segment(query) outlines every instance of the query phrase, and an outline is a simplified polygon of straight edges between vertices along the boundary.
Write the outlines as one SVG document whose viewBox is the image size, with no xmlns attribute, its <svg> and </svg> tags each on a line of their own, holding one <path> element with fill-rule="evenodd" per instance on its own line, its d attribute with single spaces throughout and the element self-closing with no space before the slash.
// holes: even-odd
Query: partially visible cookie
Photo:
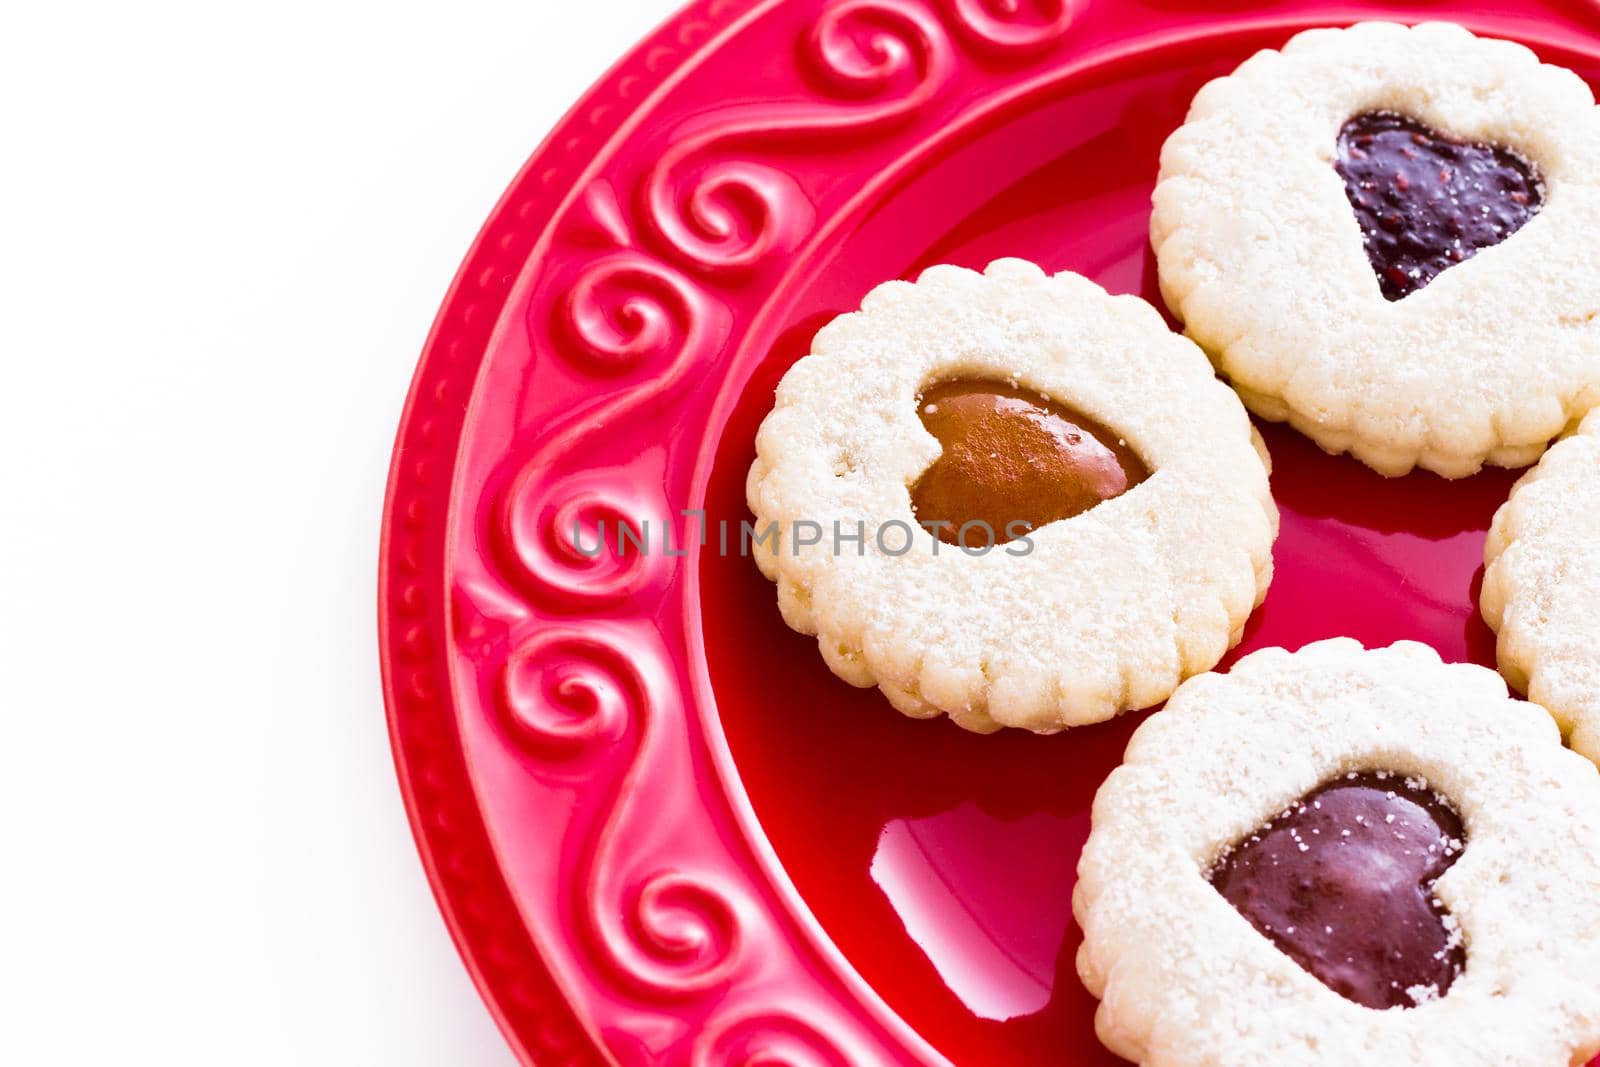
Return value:
<svg viewBox="0 0 1600 1067">
<path fill-rule="evenodd" d="M 1263 51 L 1198 93 L 1185 122 L 1163 147 L 1151 229 L 1164 298 L 1256 414 L 1291 424 L 1331 452 L 1349 452 L 1384 475 L 1399 475 L 1418 465 L 1450 478 L 1472 474 L 1483 464 L 1524 466 L 1600 399 L 1600 231 L 1600 121 L 1589 86 L 1569 70 L 1542 63 L 1522 45 L 1474 36 L 1454 24 L 1367 24 L 1299 33 L 1279 51 Z"/>
<path fill-rule="evenodd" d="M 1600 410 L 1585 419 L 1577 432 L 1553 446 L 1534 469 L 1522 477 L 1495 516 L 1485 548 L 1486 567 L 1481 596 L 1482 616 L 1498 634 L 1497 651 L 1500 669 L 1513 686 L 1553 713 L 1573 748 L 1600 763 L 1600 414 Z"/>
<path fill-rule="evenodd" d="M 1138 297 L 1114 296 L 1076 274 L 1049 276 L 1031 263 L 1001 259 L 981 273 L 945 265 L 873 289 L 858 312 L 840 316 L 817 334 L 810 353 L 787 372 L 759 435 L 746 493 L 759 530 L 775 524 L 779 538 L 752 546 L 790 627 L 815 636 L 827 665 L 852 685 L 878 685 L 897 709 L 916 718 L 945 714 L 972 731 L 1015 726 L 1046 733 L 1159 703 L 1186 676 L 1208 669 L 1234 644 L 1270 582 L 1277 513 L 1268 489 L 1265 451 L 1237 397 L 1217 379 L 1205 356 Z"/>
<path fill-rule="evenodd" d="M 1089 991 L 1100 998 L 1096 1032 L 1111 1051 L 1139 1063 L 1179 1067 L 1222 1064 L 1277 1065 L 1377 1064 L 1558 1067 L 1587 1062 L 1600 1044 L 1600 773 L 1563 745 L 1543 710 L 1508 696 L 1504 680 L 1478 665 L 1444 664 L 1432 649 L 1410 642 L 1370 651 L 1341 638 L 1290 652 L 1270 648 L 1245 657 L 1229 672 L 1190 679 L 1133 735 L 1125 758 L 1094 799 L 1092 830 L 1080 863 L 1073 910 L 1085 933 L 1077 967 Z"/>
</svg>

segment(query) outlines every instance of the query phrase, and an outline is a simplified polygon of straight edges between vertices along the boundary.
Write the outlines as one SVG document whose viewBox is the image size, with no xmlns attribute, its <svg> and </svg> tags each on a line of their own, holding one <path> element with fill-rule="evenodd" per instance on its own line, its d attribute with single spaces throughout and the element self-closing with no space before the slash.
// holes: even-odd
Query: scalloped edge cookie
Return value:
<svg viewBox="0 0 1600 1067">
<path fill-rule="evenodd" d="M 1485 545 L 1485 572 L 1480 601 L 1483 618 L 1497 633 L 1497 663 L 1511 685 L 1551 712 L 1575 750 L 1600 763 L 1600 413 L 1589 414 L 1575 434 L 1553 445 L 1536 467 L 1521 478 L 1495 516 Z"/>
<path fill-rule="evenodd" d="M 1256 414 L 1292 425 L 1331 453 L 1348 452 L 1385 476 L 1420 466 L 1451 478 L 1472 474 L 1484 465 L 1525 466 L 1600 398 L 1600 243 L 1584 237 L 1600 232 L 1600 116 L 1588 85 L 1567 69 L 1542 63 L 1523 45 L 1475 36 L 1449 22 L 1415 26 L 1373 22 L 1298 33 L 1279 51 L 1263 51 L 1197 93 L 1185 122 L 1164 145 L 1150 229 L 1165 300 Z M 1547 189 L 1543 209 L 1515 234 L 1440 274 L 1425 287 L 1394 303 L 1382 296 L 1334 160 L 1338 131 L 1350 117 L 1372 110 L 1395 110 L 1460 137 L 1510 146 L 1535 164 Z"/>
<path fill-rule="evenodd" d="M 1371 652 L 1344 638 L 1314 643 L 1293 654 L 1274 647 L 1243 657 L 1230 672 L 1193 678 L 1133 734 L 1123 765 L 1110 775 L 1093 802 L 1093 827 L 1080 863 L 1073 910 L 1085 933 L 1077 968 L 1088 990 L 1100 999 L 1095 1028 L 1105 1046 L 1126 1059 L 1169 1067 L 1224 1064 L 1560 1065 L 1588 1062 L 1600 1044 L 1600 826 L 1600 777 L 1594 766 L 1561 746 L 1557 730 L 1543 709 L 1508 696 L 1504 681 L 1486 667 L 1443 663 L 1433 649 L 1409 641 Z M 1340 774 L 1381 769 L 1423 778 L 1450 801 L 1465 822 L 1466 848 L 1433 887 L 1466 941 L 1467 965 L 1444 996 L 1413 1008 L 1374 1010 L 1347 1000 L 1306 971 L 1254 929 L 1210 884 L 1206 875 L 1223 854 L 1298 798 Z"/>
<path fill-rule="evenodd" d="M 782 531 L 778 548 L 757 541 L 754 552 L 792 629 L 814 635 L 830 669 L 856 686 L 878 685 L 896 708 L 913 718 L 946 714 L 966 729 L 985 732 L 1008 725 L 1047 733 L 1161 702 L 1183 678 L 1212 667 L 1235 642 L 1270 583 L 1278 514 L 1269 492 L 1266 452 L 1242 406 L 1193 343 L 1169 330 L 1157 311 L 1135 296 L 1114 296 L 1074 273 L 1049 276 L 1031 262 L 1000 259 L 981 273 L 952 266 L 931 267 L 914 283 L 891 281 L 867 293 L 860 311 L 838 317 L 817 334 L 810 352 L 786 373 L 759 433 L 746 493 L 759 528 L 774 520 Z M 874 533 L 888 522 L 915 523 L 908 488 L 939 455 L 940 446 L 917 419 L 916 398 L 926 386 L 954 378 L 1005 379 L 1055 398 L 1122 434 L 1153 471 L 1148 480 L 1080 515 L 1035 529 L 1030 554 L 969 555 L 918 527 L 911 550 L 895 557 L 880 550 Z M 791 545 L 789 533 L 798 519 L 866 531 L 863 553 Z"/>
</svg>

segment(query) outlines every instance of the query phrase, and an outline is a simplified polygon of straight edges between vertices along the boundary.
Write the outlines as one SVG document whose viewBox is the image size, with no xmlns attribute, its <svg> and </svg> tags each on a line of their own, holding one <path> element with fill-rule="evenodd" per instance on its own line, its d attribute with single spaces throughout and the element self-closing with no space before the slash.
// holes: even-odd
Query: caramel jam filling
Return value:
<svg viewBox="0 0 1600 1067">
<path fill-rule="evenodd" d="M 924 426 L 942 444 L 942 455 L 911 487 L 911 502 L 919 522 L 932 527 L 942 542 L 973 548 L 1005 543 L 1051 522 L 1078 515 L 1131 489 L 1150 475 L 1143 461 L 1116 433 L 1088 417 L 1048 398 L 1003 382 L 959 380 L 931 386 L 919 397 L 918 412 Z"/>
</svg>

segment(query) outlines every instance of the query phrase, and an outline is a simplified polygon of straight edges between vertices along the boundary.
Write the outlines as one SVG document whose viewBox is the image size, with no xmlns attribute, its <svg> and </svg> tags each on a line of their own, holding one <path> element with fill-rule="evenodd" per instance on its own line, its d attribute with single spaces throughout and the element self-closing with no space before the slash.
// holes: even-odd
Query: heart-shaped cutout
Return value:
<svg viewBox="0 0 1600 1067">
<path fill-rule="evenodd" d="M 1209 880 L 1221 895 L 1279 949 L 1336 993 L 1370 1008 L 1412 1007 L 1445 994 L 1466 963 L 1459 932 L 1445 923 L 1447 913 L 1433 893 L 1433 884 L 1456 860 L 1465 846 L 1462 821 L 1449 804 L 1420 781 L 1385 771 L 1347 775 L 1315 789 L 1236 846 L 1214 867 Z"/>
<path fill-rule="evenodd" d="M 933 530 L 941 541 L 975 550 L 1006 543 L 1050 522 L 1080 514 L 1127 491 L 1149 477 L 1147 466 L 1128 444 L 1105 426 L 1052 400 L 999 381 L 951 381 L 931 387 L 919 398 L 918 411 L 924 426 L 942 444 L 942 453 L 911 488 L 911 501 L 919 523 Z"/>
<path fill-rule="evenodd" d="M 1392 302 L 1428 285 L 1438 274 L 1512 235 L 1539 211 L 1545 197 L 1542 183 L 1532 163 L 1505 147 L 1461 140 L 1432 129 L 1417 120 L 1393 112 L 1377 111 L 1355 116 L 1342 127 L 1338 137 L 1336 167 L 1362 232 L 1366 251 L 1384 296 Z"/>
</svg>

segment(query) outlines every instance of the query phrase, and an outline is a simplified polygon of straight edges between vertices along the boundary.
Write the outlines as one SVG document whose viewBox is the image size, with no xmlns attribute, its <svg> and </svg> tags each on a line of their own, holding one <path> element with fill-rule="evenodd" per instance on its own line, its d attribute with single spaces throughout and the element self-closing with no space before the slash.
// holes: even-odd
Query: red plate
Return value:
<svg viewBox="0 0 1600 1067">
<path fill-rule="evenodd" d="M 443 308 L 414 383 L 393 463 L 381 565 L 382 644 L 396 761 L 427 870 L 468 965 L 520 1057 L 554 1063 L 1114 1063 L 1092 1036 L 1092 1003 L 1075 978 L 1070 896 L 1092 795 L 1142 715 L 1046 738 L 1010 732 L 985 738 L 899 716 L 873 690 L 855 691 L 828 673 L 811 642 L 781 625 L 772 588 L 736 550 L 744 477 L 775 383 L 827 318 L 853 308 L 872 285 L 942 261 L 976 266 L 1018 254 L 1159 302 L 1145 230 L 1159 147 L 1201 84 L 1301 28 L 1368 17 L 1465 17 L 1474 30 L 1521 40 L 1594 81 L 1600 78 L 1600 15 L 1586 2 L 1502 0 L 1499 16 L 1466 16 L 1434 4 L 1045 0 L 723 0 L 695 4 L 638 47 L 572 112 L 520 174 L 484 229 Z M 1245 650 L 1345 634 L 1376 644 L 1419 638 L 1450 658 L 1492 663 L 1493 640 L 1474 612 L 1484 529 L 1513 477 L 1497 471 L 1452 485 L 1426 474 L 1388 482 L 1277 427 L 1265 427 L 1283 519 L 1273 591 L 1246 634 Z M 649 521 L 653 552 L 591 562 L 572 549 L 572 528 Z M 660 552 L 661 521 L 687 507 L 706 510 L 711 543 L 693 545 L 694 518 L 674 523 L 688 556 Z M 733 523 L 735 551 L 718 551 L 719 521 Z"/>
</svg>

